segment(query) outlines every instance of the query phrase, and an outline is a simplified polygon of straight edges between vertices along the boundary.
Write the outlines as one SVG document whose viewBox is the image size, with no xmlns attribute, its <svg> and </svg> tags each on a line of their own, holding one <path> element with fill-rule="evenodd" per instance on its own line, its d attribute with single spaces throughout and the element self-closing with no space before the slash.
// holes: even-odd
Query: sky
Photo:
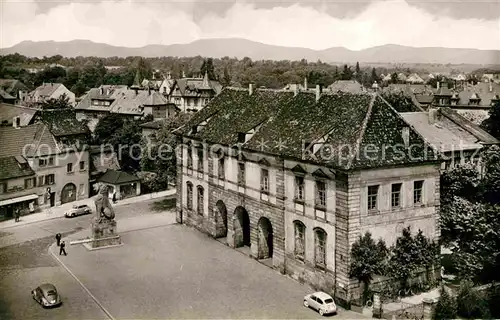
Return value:
<svg viewBox="0 0 500 320">
<path fill-rule="evenodd" d="M 452 0 L 447 1 L 439 0 L 301 0 L 297 1 L 287 0 L 274 1 L 260 0 L 221 0 L 217 1 L 199 0 L 140 0 L 91 1 L 51 0 L 0 0 L 0 48 L 10 47 L 25 40 L 40 41 L 65 41 L 80 39 L 120 46 L 139 47 L 150 44 L 188 43 L 199 39 L 216 38 L 242 38 L 269 44 L 296 47 L 305 47 L 318 50 L 334 47 L 343 47 L 354 50 L 389 44 L 395 44 L 419 47 L 429 47 L 436 46 L 458 48 L 493 49 L 500 50 L 500 0 Z"/>
</svg>

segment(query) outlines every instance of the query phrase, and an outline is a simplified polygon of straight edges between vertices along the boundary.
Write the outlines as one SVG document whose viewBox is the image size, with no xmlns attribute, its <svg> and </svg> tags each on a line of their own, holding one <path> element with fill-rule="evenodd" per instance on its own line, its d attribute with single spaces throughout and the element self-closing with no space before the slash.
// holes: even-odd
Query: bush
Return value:
<svg viewBox="0 0 500 320">
<path fill-rule="evenodd" d="M 432 319 L 437 320 L 451 319 L 455 319 L 457 315 L 457 305 L 455 299 L 451 296 L 448 293 L 442 285 L 440 292 L 440 297 L 433 311 Z"/>
<path fill-rule="evenodd" d="M 461 285 L 457 297 L 457 312 L 458 316 L 468 319 L 479 319 L 489 318 L 489 311 L 487 302 L 483 299 L 477 290 L 473 290 L 473 286 L 472 282 L 468 281 L 464 281 Z"/>
<path fill-rule="evenodd" d="M 487 296 L 487 301 L 489 308 L 490 314 L 493 319 L 500 319 L 500 286 L 492 286 L 488 289 Z"/>
</svg>

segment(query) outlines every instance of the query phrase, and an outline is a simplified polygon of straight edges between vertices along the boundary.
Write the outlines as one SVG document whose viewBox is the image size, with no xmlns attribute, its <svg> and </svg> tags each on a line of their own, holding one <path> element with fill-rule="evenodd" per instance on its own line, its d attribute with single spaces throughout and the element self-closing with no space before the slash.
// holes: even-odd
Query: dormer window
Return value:
<svg viewBox="0 0 500 320">
<path fill-rule="evenodd" d="M 409 127 L 404 127 L 402 130 L 402 137 L 405 147 L 408 148 L 409 146 L 409 136 L 410 134 Z"/>
</svg>

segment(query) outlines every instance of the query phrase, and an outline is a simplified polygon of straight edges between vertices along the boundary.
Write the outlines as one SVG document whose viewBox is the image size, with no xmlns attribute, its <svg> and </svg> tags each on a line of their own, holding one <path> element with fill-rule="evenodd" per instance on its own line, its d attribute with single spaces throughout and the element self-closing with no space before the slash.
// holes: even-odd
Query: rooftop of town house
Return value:
<svg viewBox="0 0 500 320">
<path fill-rule="evenodd" d="M 36 95 L 43 97 L 49 97 L 60 87 L 64 85 L 60 83 L 44 83 L 31 92 L 30 93 L 31 96 Z"/>
<path fill-rule="evenodd" d="M 326 89 L 329 90 L 333 92 L 338 92 L 338 91 L 354 93 L 361 93 L 366 91 L 366 87 L 365 89 L 362 84 L 355 80 L 337 80 L 328 86 Z"/>
<path fill-rule="evenodd" d="M 0 181 L 3 180 L 18 178 L 34 175 L 35 173 L 22 156 L 8 156 L 4 157 L 0 157 Z"/>
<path fill-rule="evenodd" d="M 121 85 L 103 85 L 97 88 L 91 88 L 82 98 L 80 102 L 76 105 L 75 110 L 86 110 L 105 111 L 109 111 L 112 100 L 113 101 L 117 98 L 119 94 L 126 90 L 127 90 L 127 86 Z M 91 100 L 101 100 L 108 101 L 111 103 L 107 106 L 103 105 L 93 105 Z"/>
<path fill-rule="evenodd" d="M 36 118 L 46 124 L 51 132 L 55 137 L 74 135 L 89 134 L 89 130 L 87 126 L 82 122 L 76 119 L 76 110 L 72 109 L 61 109 L 39 110 L 37 113 Z"/>
<path fill-rule="evenodd" d="M 340 169 L 368 168 L 395 165 L 404 165 L 429 161 L 435 161 L 435 153 L 413 127 L 407 124 L 394 108 L 387 103 L 381 96 L 371 93 L 356 94 L 339 92 L 335 93 L 325 92 L 318 95 L 320 100 L 316 101 L 317 92 L 295 92 L 266 89 L 253 89 L 250 95 L 250 90 L 238 88 L 226 88 L 204 108 L 193 115 L 186 125 L 176 130 L 176 134 L 230 146 L 237 144 L 242 133 L 257 131 L 245 142 L 241 144 L 243 148 L 248 150 L 319 163 Z M 393 147 L 385 151 L 382 157 L 383 147 L 399 145 L 404 147 L 405 143 L 402 132 L 408 129 L 408 144 L 413 145 L 411 158 L 407 151 L 402 157 Z M 303 155 L 303 145 L 322 141 L 330 147 L 318 150 L 314 155 Z M 361 151 L 374 144 L 379 147 L 369 155 Z M 204 125 L 204 129 L 194 131 L 200 124 Z M 423 159 L 426 151 L 428 158 Z M 319 157 L 319 152 L 323 152 L 323 156 Z"/>
<path fill-rule="evenodd" d="M 401 113 L 401 116 L 417 130 L 424 138 L 424 139 L 438 150 L 446 152 L 465 150 L 473 150 L 482 148 L 484 144 L 497 144 L 499 141 L 475 125 L 471 123 L 454 111 L 448 108 L 440 108 L 438 109 L 431 109 L 426 112 L 413 112 Z"/>
<path fill-rule="evenodd" d="M 25 85 L 20 81 L 16 79 L 0 79 L 0 88 L 12 95 L 17 95 L 17 91 L 28 91 L 28 87 Z"/>
<path fill-rule="evenodd" d="M 25 157 L 41 156 L 59 153 L 61 151 L 54 136 L 52 134 L 47 126 L 42 123 L 37 123 L 28 126 L 17 128 L 10 126 L 0 127 L 0 157 L 14 156 L 21 155 Z"/>
<path fill-rule="evenodd" d="M 222 89 L 222 85 L 218 81 L 214 80 L 209 80 L 207 74 L 202 78 L 184 78 L 176 79 L 173 87 L 178 86 L 179 90 L 181 96 L 188 96 L 197 97 L 201 95 L 205 91 L 212 91 L 216 94 L 220 93 Z"/>
<path fill-rule="evenodd" d="M 20 117 L 20 126 L 25 126 L 29 124 L 38 110 L 39 109 L 32 108 L 16 105 L 4 103 L 0 103 L 0 124 L 5 123 L 12 125 L 15 117 Z"/>
</svg>

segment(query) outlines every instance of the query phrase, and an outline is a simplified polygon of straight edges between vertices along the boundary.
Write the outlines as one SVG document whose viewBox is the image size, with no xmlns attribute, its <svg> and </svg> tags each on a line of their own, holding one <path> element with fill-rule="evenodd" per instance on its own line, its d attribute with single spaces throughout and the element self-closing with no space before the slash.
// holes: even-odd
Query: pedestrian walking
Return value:
<svg viewBox="0 0 500 320">
<path fill-rule="evenodd" d="M 112 200 L 114 204 L 115 202 L 116 204 L 117 199 L 116 198 L 116 192 L 113 192 Z"/>
<path fill-rule="evenodd" d="M 55 237 L 56 237 L 57 245 L 58 246 L 60 246 L 61 238 L 62 237 L 60 233 L 57 233 Z"/>
<path fill-rule="evenodd" d="M 15 211 L 14 216 L 15 214 L 15 222 L 19 222 L 20 220 L 20 212 L 18 208 L 16 208 Z"/>
<path fill-rule="evenodd" d="M 62 255 L 63 252 L 66 257 L 67 255 L 67 254 L 65 250 L 65 241 L 62 241 L 60 244 L 60 250 L 59 255 Z"/>
</svg>

